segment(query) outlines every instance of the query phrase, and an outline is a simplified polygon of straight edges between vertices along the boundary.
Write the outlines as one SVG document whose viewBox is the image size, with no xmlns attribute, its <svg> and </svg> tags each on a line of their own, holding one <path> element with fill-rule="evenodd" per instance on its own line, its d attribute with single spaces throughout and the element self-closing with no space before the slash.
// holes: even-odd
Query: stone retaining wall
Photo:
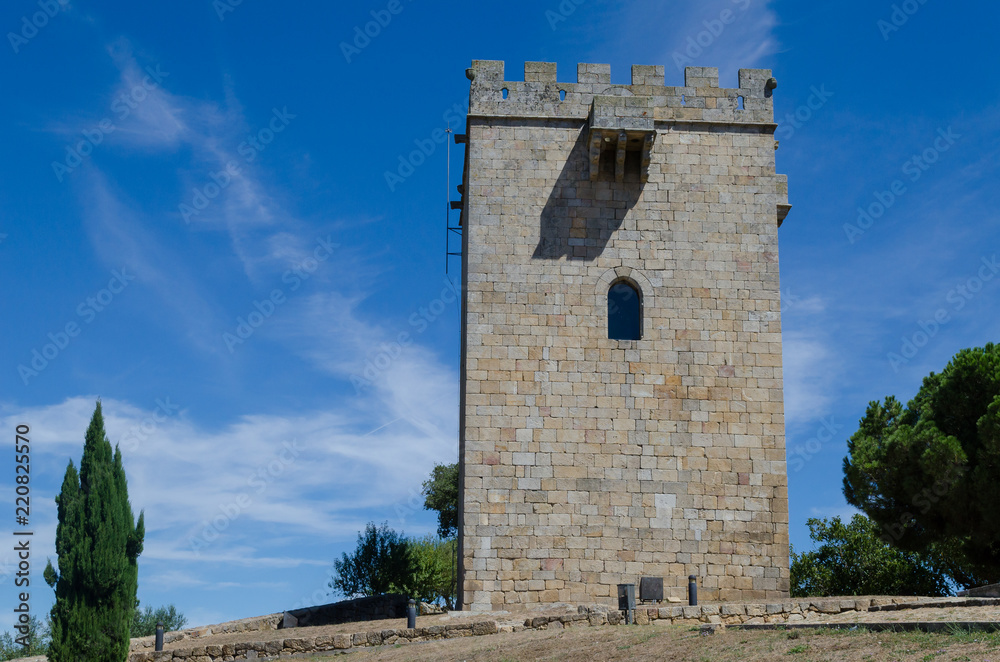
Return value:
<svg viewBox="0 0 1000 662">
<path fill-rule="evenodd" d="M 499 632 L 498 622 L 492 620 L 478 622 L 410 629 L 389 629 L 349 634 L 322 635 L 311 637 L 293 637 L 268 641 L 247 641 L 238 643 L 200 646 L 157 652 L 139 652 L 131 654 L 129 662 L 217 662 L 239 660 L 268 659 L 289 654 L 347 650 L 353 648 L 369 646 L 389 645 L 449 638 L 495 634 Z"/>
<path fill-rule="evenodd" d="M 215 635 L 242 632 L 254 632 L 278 629 L 283 617 L 282 613 L 267 615 L 237 620 L 229 622 L 164 633 L 164 643 L 169 644 L 188 639 L 195 639 Z M 131 651 L 134 653 L 155 648 L 155 635 L 131 639 Z"/>
<path fill-rule="evenodd" d="M 269 659 L 284 655 L 330 651 L 341 651 L 368 646 L 391 645 L 452 638 L 522 631 L 528 629 L 541 630 L 588 626 L 620 625 L 625 623 L 624 613 L 604 605 L 580 605 L 575 613 L 552 615 L 529 616 L 523 620 L 487 620 L 411 629 L 385 629 L 347 634 L 300 636 L 264 641 L 249 640 L 239 643 L 197 646 L 161 652 L 133 652 L 129 662 L 227 662 L 235 660 Z M 730 603 L 693 606 L 643 606 L 636 609 L 635 618 L 637 624 L 644 625 L 654 621 L 680 625 L 717 624 L 731 625 L 820 621 L 824 616 L 847 612 L 886 611 L 919 606 L 935 606 L 935 602 L 910 598 L 856 598 L 808 599 L 770 603 Z"/>
<path fill-rule="evenodd" d="M 864 612 L 913 601 L 913 598 L 887 598 L 854 598 L 808 599 L 770 603 L 730 603 L 693 606 L 651 607 L 641 607 L 636 610 L 636 623 L 641 625 L 657 620 L 668 620 L 673 624 L 692 624 L 703 623 L 724 624 L 789 623 L 820 619 L 825 616 L 847 612 Z"/>
<path fill-rule="evenodd" d="M 305 627 L 398 618 L 405 618 L 408 601 L 407 596 L 395 594 L 383 595 L 346 600 L 324 605 L 286 611 L 280 628 Z"/>
<path fill-rule="evenodd" d="M 981 586 L 958 592 L 958 596 L 984 597 L 1000 598 L 1000 584 L 988 584 L 990 585 Z"/>
</svg>

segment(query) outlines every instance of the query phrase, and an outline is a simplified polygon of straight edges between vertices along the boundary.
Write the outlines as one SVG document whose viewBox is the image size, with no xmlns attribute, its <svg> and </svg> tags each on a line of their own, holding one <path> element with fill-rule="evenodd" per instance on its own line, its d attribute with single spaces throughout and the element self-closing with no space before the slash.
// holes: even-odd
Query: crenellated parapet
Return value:
<svg viewBox="0 0 1000 662">
<path fill-rule="evenodd" d="M 470 115 L 579 119 L 594 118 L 605 119 L 619 117 L 624 125 L 616 128 L 651 130 L 653 122 L 710 122 L 773 125 L 772 90 L 777 85 L 768 69 L 740 69 L 738 88 L 719 88 L 718 68 L 686 67 L 684 86 L 666 86 L 663 66 L 632 65 L 630 85 L 612 84 L 610 64 L 578 63 L 576 83 L 558 82 L 555 62 L 525 62 L 523 81 L 505 80 L 504 61 L 474 60 L 467 74 L 471 78 Z"/>
</svg>

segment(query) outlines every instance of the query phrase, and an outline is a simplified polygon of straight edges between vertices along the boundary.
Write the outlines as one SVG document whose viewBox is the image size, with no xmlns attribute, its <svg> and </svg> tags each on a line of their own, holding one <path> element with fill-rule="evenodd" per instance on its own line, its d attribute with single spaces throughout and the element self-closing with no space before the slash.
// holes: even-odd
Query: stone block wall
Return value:
<svg viewBox="0 0 1000 662">
<path fill-rule="evenodd" d="M 632 67 L 632 85 L 611 85 L 608 65 L 580 64 L 577 83 L 559 83 L 552 63 L 527 63 L 524 81 L 505 81 L 503 62 L 473 62 L 462 209 L 464 272 L 460 555 L 464 608 L 497 609 L 530 603 L 616 601 L 616 585 L 648 576 L 663 576 L 666 595 L 683 597 L 689 574 L 696 574 L 706 600 L 780 599 L 788 592 L 788 519 L 783 414 L 777 218 L 787 205 L 785 177 L 776 174 L 769 70 L 740 70 L 738 89 L 719 88 L 717 69 L 687 68 L 684 87 L 665 87 L 663 67 Z M 642 292 L 642 339 L 609 340 L 607 288 L 622 279 Z"/>
<path fill-rule="evenodd" d="M 284 612 L 280 628 L 306 627 L 386 619 L 405 618 L 408 602 L 408 596 L 393 594 L 382 595 L 345 600 L 325 605 L 297 609 Z"/>
</svg>

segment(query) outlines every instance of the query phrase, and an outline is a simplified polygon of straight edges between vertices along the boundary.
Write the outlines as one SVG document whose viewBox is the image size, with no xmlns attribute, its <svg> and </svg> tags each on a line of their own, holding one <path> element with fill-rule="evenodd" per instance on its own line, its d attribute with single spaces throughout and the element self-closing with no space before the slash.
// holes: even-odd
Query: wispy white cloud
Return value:
<svg viewBox="0 0 1000 662">
<path fill-rule="evenodd" d="M 292 238 L 302 232 L 303 224 L 286 208 L 287 196 L 268 182 L 267 172 L 258 157 L 262 146 L 247 143 L 251 126 L 229 80 L 224 91 L 225 102 L 191 98 L 172 92 L 173 74 L 148 57 L 138 58 L 130 41 L 121 37 L 108 47 L 109 56 L 120 73 L 117 81 L 107 94 L 108 104 L 90 117 L 71 116 L 48 128 L 54 133 L 77 136 L 82 130 L 95 128 L 104 118 L 113 122 L 114 130 L 107 134 L 100 149 L 112 149 L 131 158 L 163 159 L 164 153 L 170 153 L 175 175 L 176 204 L 165 209 L 145 210 L 149 215 L 164 216 L 159 222 L 192 230 L 227 232 L 232 250 L 242 263 L 245 275 L 254 282 L 302 261 L 311 249 Z M 294 113 L 287 112 L 277 99 L 274 110 L 257 119 L 262 128 L 277 127 L 282 131 L 294 129 Z M 84 204 L 93 214 L 107 214 L 96 202 L 117 202 L 107 186 L 100 201 L 84 194 Z M 147 252 L 156 253 L 158 241 L 147 245 Z M 169 190 L 170 177 L 157 185 Z M 274 140 L 280 140 L 281 132 L 273 132 Z M 95 177 L 105 178 L 99 170 Z"/>
<path fill-rule="evenodd" d="M 299 268 L 312 257 L 318 241 L 335 234 L 341 223 L 334 221 L 310 229 L 285 207 L 289 197 L 269 182 L 257 148 L 249 143 L 250 126 L 230 80 L 225 82 L 224 103 L 187 97 L 171 92 L 172 78 L 148 57 L 137 56 L 131 43 L 123 37 L 108 47 L 109 56 L 119 72 L 118 80 L 108 93 L 109 104 L 102 112 L 113 119 L 115 129 L 101 146 L 131 159 L 150 159 L 167 175 L 155 184 L 163 197 L 177 196 L 175 206 L 154 208 L 136 201 L 150 199 L 149 191 L 131 191 L 127 183 L 102 171 L 94 158 L 70 180 L 78 186 L 80 202 L 92 245 L 109 269 L 128 263 L 164 309 L 171 310 L 170 322 L 185 330 L 183 336 L 204 352 L 217 353 L 223 346 L 218 340 L 237 314 L 212 298 L 224 288 L 271 288 L 287 270 Z M 345 247 L 310 277 L 327 285 L 356 270 L 350 266 L 365 259 Z M 274 110 L 258 120 L 261 126 L 293 130 L 294 115 L 277 102 Z M 224 233 L 243 273 L 230 271 L 213 245 L 212 234 Z M 88 119 L 73 117 L 51 131 L 74 134 L 101 121 L 96 116 Z M 213 257 L 212 267 L 190 256 L 192 248 Z M 198 212 L 184 221 L 181 205 Z"/>
<path fill-rule="evenodd" d="M 827 303 L 824 298 L 818 295 L 814 294 L 804 298 L 798 296 L 791 289 L 781 291 L 781 304 L 782 312 L 786 317 L 790 314 L 801 315 L 812 315 L 826 311 Z"/>
<path fill-rule="evenodd" d="M 378 433 L 370 432 L 369 443 L 386 436 L 418 434 L 428 439 L 457 440 L 458 379 L 455 371 L 442 365 L 438 357 L 419 343 L 419 332 L 425 327 L 406 324 L 405 328 L 394 329 L 362 320 L 358 310 L 363 298 L 329 292 L 313 295 L 291 304 L 289 313 L 275 323 L 268 332 L 270 336 L 309 361 L 316 369 L 351 382 L 358 397 L 352 404 L 367 421 L 380 421 Z M 433 457 L 441 446 L 436 445 L 411 449 L 411 453 Z"/>
<path fill-rule="evenodd" d="M 218 429 L 207 429 L 189 420 L 184 412 L 145 411 L 126 401 L 104 399 L 103 406 L 109 439 L 122 445 L 133 507 L 146 513 L 147 539 L 144 560 L 177 565 L 206 582 L 205 569 L 219 563 L 264 568 L 330 564 L 325 545 L 351 539 L 376 512 L 389 519 L 403 512 L 403 521 L 393 521 L 400 529 L 405 523 L 405 505 L 435 463 L 455 455 L 457 402 L 451 389 L 441 387 L 447 376 L 433 365 L 410 366 L 406 369 L 431 375 L 431 380 L 422 382 L 423 396 L 407 397 L 380 388 L 371 392 L 354 415 L 350 407 L 292 415 L 246 415 Z M 10 427 L 17 420 L 32 420 L 34 428 L 45 431 L 44 443 L 37 443 L 32 465 L 41 475 L 62 475 L 68 456 L 78 462 L 84 433 L 92 413 L 94 397 L 74 397 L 53 405 L 17 410 L 5 405 L 1 420 Z M 40 514 L 39 529 L 54 535 L 54 508 Z M 370 425 L 371 412 L 380 408 L 388 424 Z M 401 390 L 418 390 L 411 377 Z"/>
<path fill-rule="evenodd" d="M 190 141 L 196 133 L 189 122 L 207 117 L 205 113 L 191 114 L 189 106 L 167 91 L 164 86 L 169 81 L 170 71 L 164 71 L 159 64 L 140 67 L 133 53 L 132 43 L 122 37 L 108 46 L 108 53 L 121 74 L 116 89 L 111 93 L 112 100 L 110 108 L 117 117 L 124 120 L 117 123 L 113 142 L 135 148 L 143 148 L 155 150 L 175 149 Z"/>
<path fill-rule="evenodd" d="M 171 320 L 198 346 L 207 351 L 217 351 L 217 329 L 222 326 L 218 309 L 205 295 L 209 290 L 192 272 L 188 261 L 159 239 L 151 219 L 98 171 L 92 171 L 82 175 L 87 183 L 83 193 L 85 225 L 95 251 L 109 268 L 120 269 L 125 268 L 135 275 L 136 283 L 131 287 L 148 288 L 171 314 L 161 317 Z"/>
<path fill-rule="evenodd" d="M 786 423 L 789 427 L 818 420 L 828 413 L 835 396 L 831 387 L 836 381 L 838 363 L 829 339 L 815 326 L 810 331 L 784 332 L 783 337 L 784 391 Z"/>
<path fill-rule="evenodd" d="M 657 7 L 625 4 L 623 9 L 634 15 L 625 23 L 630 29 L 628 44 L 636 41 L 636 30 L 642 31 L 645 42 L 662 45 L 654 63 L 665 63 L 667 84 L 681 84 L 684 66 L 718 67 L 720 71 L 720 85 L 724 87 L 736 87 L 738 69 L 765 66 L 767 58 L 777 52 L 780 46 L 774 33 L 779 21 L 768 0 L 711 0 L 707 2 L 666 3 Z"/>
<path fill-rule="evenodd" d="M 359 393 L 374 393 L 378 396 L 370 401 L 394 413 L 393 419 L 398 418 L 430 435 L 443 434 L 439 421 L 448 421 L 451 427 L 456 423 L 457 374 L 441 365 L 437 357 L 419 343 L 419 334 L 427 326 L 408 323 L 399 328 L 390 328 L 363 320 L 357 311 L 364 299 L 359 296 L 351 298 L 335 292 L 325 292 L 302 299 L 290 305 L 289 313 L 270 327 L 269 334 L 309 361 L 318 369 L 351 382 Z M 453 299 L 451 305 L 457 305 L 457 299 Z"/>
</svg>

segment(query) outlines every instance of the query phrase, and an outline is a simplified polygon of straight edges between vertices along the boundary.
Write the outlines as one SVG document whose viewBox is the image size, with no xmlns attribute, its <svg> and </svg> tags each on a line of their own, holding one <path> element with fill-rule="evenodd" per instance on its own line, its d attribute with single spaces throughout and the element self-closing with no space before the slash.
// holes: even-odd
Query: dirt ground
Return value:
<svg viewBox="0 0 1000 662">
<path fill-rule="evenodd" d="M 612 627 L 585 627 L 548 631 L 532 631 L 353 650 L 348 659 L 360 661 L 399 662 L 415 660 L 497 662 L 537 660 L 556 661 L 627 660 L 632 661 L 677 660 L 703 662 L 761 662 L 829 660 L 837 662 L 915 660 L 922 661 L 1000 661 L 1000 634 L 968 633 L 945 634 L 818 630 L 750 632 L 729 630 L 706 636 L 688 626 L 665 626 L 653 624 L 648 626 Z M 344 660 L 343 656 L 320 654 L 308 659 L 314 662 Z"/>
</svg>

